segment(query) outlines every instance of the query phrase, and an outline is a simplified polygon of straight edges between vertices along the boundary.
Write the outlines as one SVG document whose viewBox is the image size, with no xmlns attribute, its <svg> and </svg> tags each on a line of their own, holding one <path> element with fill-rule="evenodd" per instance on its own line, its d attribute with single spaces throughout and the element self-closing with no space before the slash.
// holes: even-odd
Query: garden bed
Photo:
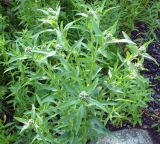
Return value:
<svg viewBox="0 0 160 144">
<path fill-rule="evenodd" d="M 1 0 L 0 11 L 0 64 L 1 68 L 0 75 L 0 142 L 5 144 L 14 143 L 18 144 L 23 143 L 30 143 L 39 144 L 49 143 L 58 144 L 62 143 L 69 144 L 84 144 L 89 140 L 93 140 L 104 135 L 109 134 L 107 129 L 114 130 L 129 128 L 141 128 L 149 130 L 152 136 L 159 141 L 160 123 L 160 54 L 159 21 L 158 11 L 160 7 L 160 2 L 156 2 L 148 0 L 144 1 L 138 0 L 133 2 L 124 0 L 120 1 L 116 0 L 110 1 L 87 1 L 79 0 L 57 1 L 36 0 L 30 1 L 11 1 Z"/>
</svg>

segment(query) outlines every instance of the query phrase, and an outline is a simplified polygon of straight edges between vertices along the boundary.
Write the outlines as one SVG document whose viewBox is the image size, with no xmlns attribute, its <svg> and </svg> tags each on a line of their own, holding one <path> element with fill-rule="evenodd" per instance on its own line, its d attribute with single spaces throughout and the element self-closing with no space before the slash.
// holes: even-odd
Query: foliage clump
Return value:
<svg viewBox="0 0 160 144">
<path fill-rule="evenodd" d="M 3 69 L 0 73 L 6 77 L 0 77 L 1 87 L 0 100 L 1 112 L 2 117 L 0 117 L 2 127 L 0 137 L 7 137 L 4 143 L 58 143 L 86 144 L 87 140 L 96 138 L 109 133 L 105 127 L 108 122 L 115 126 L 121 126 L 125 121 L 134 125 L 141 123 L 142 108 L 146 107 L 150 99 L 149 81 L 140 75 L 140 71 L 143 67 L 144 58 L 154 59 L 146 53 L 146 49 L 149 43 L 138 44 L 134 43 L 124 31 L 129 32 L 133 27 L 129 26 L 137 19 L 129 15 L 125 16 L 127 9 L 123 13 L 121 9 L 125 4 L 126 8 L 129 4 L 133 11 L 134 4 L 138 4 L 139 0 L 134 3 L 122 1 L 120 2 L 116 0 L 112 2 L 104 1 L 96 1 L 89 4 L 78 0 L 62 1 L 52 1 L 46 0 L 34 1 L 21 1 L 17 0 L 11 3 L 7 11 L 5 8 L 0 16 L 0 44 L 1 64 Z M 137 14 L 141 19 L 141 11 L 137 10 Z M 122 22 L 125 18 L 127 25 Z M 119 15 L 115 15 L 118 11 Z M 132 23 L 129 25 L 130 19 Z M 150 2 L 146 1 L 147 5 Z"/>
</svg>

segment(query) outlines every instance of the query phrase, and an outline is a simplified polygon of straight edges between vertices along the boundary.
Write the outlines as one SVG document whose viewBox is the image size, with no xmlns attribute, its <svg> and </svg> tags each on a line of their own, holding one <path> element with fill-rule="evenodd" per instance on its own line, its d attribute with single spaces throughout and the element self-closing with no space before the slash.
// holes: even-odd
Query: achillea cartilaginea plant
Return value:
<svg viewBox="0 0 160 144">
<path fill-rule="evenodd" d="M 4 63 L 8 68 L 5 71 L 5 73 L 11 74 L 11 80 L 8 84 L 9 98 L 8 103 L 12 104 L 14 108 L 14 127 L 20 134 L 17 141 L 20 143 L 70 143 L 85 144 L 88 139 L 93 139 L 99 136 L 102 136 L 109 133 L 105 127 L 109 121 L 115 126 L 120 126 L 124 122 L 128 122 L 134 125 L 141 124 L 141 116 L 140 109 L 146 107 L 148 102 L 151 100 L 150 95 L 149 82 L 141 76 L 139 72 L 145 58 L 149 58 L 156 62 L 152 57 L 146 54 L 146 48 L 149 43 L 146 43 L 139 49 L 136 43 L 132 41 L 126 33 L 122 32 L 123 38 L 119 39 L 120 27 L 124 24 L 119 22 L 128 10 L 122 11 L 115 17 L 114 12 L 122 8 L 117 5 L 116 1 L 110 2 L 106 1 L 102 2 L 99 1 L 89 5 L 77 0 L 70 1 L 71 5 L 66 8 L 63 4 L 66 2 L 61 2 L 62 7 L 54 6 L 52 10 L 45 1 L 35 2 L 35 1 L 27 3 L 24 1 L 18 1 L 17 13 L 16 14 L 21 21 L 22 30 L 13 34 L 14 38 L 9 43 L 6 53 L 7 57 Z M 108 6 L 116 4 L 116 7 L 111 8 Z M 70 6 L 72 11 L 68 13 Z M 123 18 L 131 19 L 131 16 Z M 126 2 L 122 1 L 119 6 Z M 112 22 L 110 17 L 113 17 Z M 34 15 L 30 14 L 37 13 Z"/>
</svg>

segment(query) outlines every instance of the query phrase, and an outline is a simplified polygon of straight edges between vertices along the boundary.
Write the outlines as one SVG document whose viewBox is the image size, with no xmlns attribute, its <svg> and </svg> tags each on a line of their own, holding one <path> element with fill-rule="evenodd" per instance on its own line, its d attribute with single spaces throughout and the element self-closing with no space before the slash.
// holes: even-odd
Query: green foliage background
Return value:
<svg viewBox="0 0 160 144">
<path fill-rule="evenodd" d="M 17 144 L 24 143 L 28 144 L 32 143 L 37 144 L 57 144 L 61 143 L 72 144 L 85 144 L 90 138 L 91 140 L 109 133 L 105 127 L 108 122 L 115 126 L 122 126 L 123 121 L 134 125 L 141 124 L 141 108 L 147 107 L 147 103 L 151 100 L 150 96 L 149 81 L 140 75 L 140 71 L 143 67 L 144 58 L 149 58 L 156 62 L 153 58 L 146 53 L 147 46 L 155 35 L 153 35 L 154 28 L 158 26 L 158 11 L 160 7 L 160 2 L 147 0 L 119 0 L 105 1 L 59 0 L 15 0 L 10 2 L 8 6 L 1 2 L 0 9 L 0 64 L 1 68 L 0 73 L 0 120 L 0 143 L 4 144 L 8 144 L 12 143 Z M 150 29 L 147 34 L 149 42 L 134 43 L 129 37 L 131 31 L 137 28 L 133 25 L 138 21 L 144 21 L 149 25 Z"/>
</svg>

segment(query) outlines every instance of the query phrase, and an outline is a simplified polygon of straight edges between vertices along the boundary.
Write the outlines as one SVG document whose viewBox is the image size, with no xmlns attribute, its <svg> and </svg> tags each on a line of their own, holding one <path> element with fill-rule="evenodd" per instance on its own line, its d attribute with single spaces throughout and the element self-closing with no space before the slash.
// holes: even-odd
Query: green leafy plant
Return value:
<svg viewBox="0 0 160 144">
<path fill-rule="evenodd" d="M 0 37 L 0 53 L 3 57 L 1 63 L 5 70 L 2 70 L 3 75 L 7 75 L 9 80 L 1 85 L 1 90 L 0 101 L 5 101 L 6 104 L 12 107 L 13 118 L 7 123 L 13 125 L 6 128 L 2 123 L 2 140 L 9 132 L 14 138 L 13 142 L 18 143 L 31 143 L 38 144 L 57 143 L 84 144 L 88 141 L 107 134 L 112 136 L 105 126 L 109 122 L 115 126 L 121 126 L 125 122 L 132 124 L 132 125 L 141 124 L 142 108 L 147 107 L 147 103 L 151 100 L 150 96 L 151 92 L 148 80 L 140 75 L 140 71 L 143 67 L 144 58 L 152 59 L 157 65 L 156 60 L 146 53 L 146 49 L 151 41 L 141 44 L 137 44 L 131 40 L 129 36 L 122 30 L 129 31 L 133 29 L 133 23 L 137 20 L 142 19 L 145 9 L 141 7 L 145 4 L 148 5 L 149 1 L 140 2 L 139 0 L 133 2 L 129 1 L 96 1 L 89 4 L 81 0 L 57 1 L 52 2 L 47 0 L 35 1 L 15 0 L 12 4 L 11 12 L 15 15 L 9 21 L 7 16 L 1 16 L 0 29 L 3 33 Z M 14 27 L 12 35 L 6 31 L 10 25 Z M 14 17 L 20 27 L 13 26 L 11 22 Z M 5 128 L 8 133 L 4 133 Z M 155 15 L 154 20 L 158 18 Z M 1 113 L 5 112 L 4 108 Z M 14 128 L 14 135 L 12 132 Z"/>
<path fill-rule="evenodd" d="M 42 23 L 39 33 L 33 32 L 30 37 L 30 31 L 24 31 L 25 35 L 15 41 L 13 45 L 16 48 L 7 54 L 11 55 L 8 63 L 9 67 L 6 72 L 12 71 L 13 79 L 10 85 L 11 95 L 13 103 L 16 109 L 15 118 L 20 122 L 24 124 L 20 132 L 26 135 L 28 131 L 32 132 L 29 142 L 42 143 L 61 143 L 62 141 L 66 143 L 86 143 L 88 139 L 106 134 L 105 126 L 109 120 L 115 125 L 120 125 L 125 121 L 132 122 L 141 124 L 140 114 L 140 109 L 147 106 L 147 102 L 151 99 L 149 97 L 150 91 L 148 88 L 148 81 L 143 78 L 139 73 L 139 66 L 142 66 L 145 50 L 140 50 L 123 31 L 124 39 L 119 39 L 114 36 L 116 30 L 117 20 L 113 26 L 103 31 L 100 28 L 101 15 L 105 12 L 103 5 L 96 9 L 88 5 L 79 5 L 86 11 L 77 13 L 75 21 L 70 22 L 64 26 L 63 22 L 59 21 L 60 7 L 55 10 L 51 9 L 38 11 L 45 16 L 40 20 Z M 71 29 L 76 29 L 79 40 L 73 40 L 69 34 Z M 124 53 L 124 46 L 128 46 L 126 53 Z M 28 111 L 32 106 L 32 110 Z M 137 62 L 133 63 L 134 59 Z"/>
<path fill-rule="evenodd" d="M 7 132 L 6 133 L 6 129 L 10 129 L 11 130 L 10 126 L 12 125 L 10 124 L 6 125 L 5 126 L 1 120 L 0 122 L 0 142 L 3 144 L 10 144 L 8 143 L 14 142 L 14 141 L 16 138 L 17 137 L 15 133 L 15 136 L 14 134 L 12 135 Z"/>
</svg>

